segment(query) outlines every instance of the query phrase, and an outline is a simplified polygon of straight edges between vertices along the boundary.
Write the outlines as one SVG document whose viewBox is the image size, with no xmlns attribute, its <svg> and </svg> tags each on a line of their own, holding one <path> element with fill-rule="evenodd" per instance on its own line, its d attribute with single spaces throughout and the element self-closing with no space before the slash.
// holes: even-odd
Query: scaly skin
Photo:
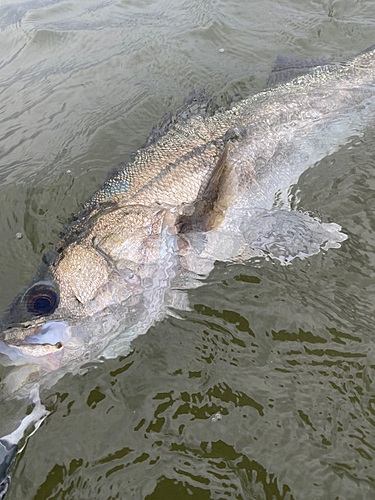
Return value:
<svg viewBox="0 0 375 500">
<path fill-rule="evenodd" d="M 30 309 L 30 287 L 19 295 L 1 322 L 2 331 L 0 340 L 7 346 L 25 356 L 33 351 L 31 336 L 45 335 L 41 325 L 64 321 L 73 329 L 89 317 L 109 317 L 115 310 L 118 315 L 118 304 L 126 305 L 124 314 L 135 318 L 129 324 L 137 324 L 136 308 L 144 302 L 148 283 L 157 288 L 168 287 L 168 278 L 163 275 L 163 266 L 169 266 L 175 256 L 182 266 L 190 244 L 184 233 L 226 226 L 229 232 L 233 219 L 233 207 L 269 208 L 277 190 L 288 186 L 307 168 L 326 154 L 335 150 L 352 135 L 360 133 L 375 115 L 374 93 L 375 51 L 370 50 L 345 65 L 320 67 L 294 80 L 236 103 L 230 109 L 189 117 L 185 122 L 180 117 L 167 133 L 136 153 L 134 159 L 112 174 L 84 205 L 52 252 L 46 255 L 32 283 L 47 282 L 58 292 L 57 307 L 50 312 L 35 315 Z M 58 335 L 52 341 L 40 342 L 26 361 L 41 363 L 44 345 L 46 356 L 59 350 L 59 364 L 65 364 L 76 356 L 81 357 L 84 349 L 75 345 L 69 352 L 69 344 L 57 340 Z M 90 343 L 95 343 L 100 336 L 91 332 Z M 220 160 L 223 168 L 216 174 Z M 205 212 L 211 211 L 213 215 L 207 218 Z M 161 278 L 154 278 L 159 271 Z"/>
</svg>

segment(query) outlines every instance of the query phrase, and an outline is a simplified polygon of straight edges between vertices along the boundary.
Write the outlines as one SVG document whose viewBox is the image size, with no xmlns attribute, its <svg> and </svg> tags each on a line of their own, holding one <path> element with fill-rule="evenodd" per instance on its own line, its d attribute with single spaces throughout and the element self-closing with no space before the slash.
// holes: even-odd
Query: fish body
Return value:
<svg viewBox="0 0 375 500">
<path fill-rule="evenodd" d="M 312 242 L 309 248 L 292 250 L 293 255 L 284 257 L 286 262 L 295 256 L 306 256 L 318 252 L 320 246 L 337 246 L 346 238 L 335 224 L 320 224 L 304 214 L 290 216 L 275 208 L 275 195 L 288 189 L 306 169 L 347 142 L 351 137 L 360 135 L 375 118 L 375 49 L 371 48 L 348 63 L 319 66 L 298 77 L 246 99 L 234 103 L 227 109 L 216 110 L 214 101 L 201 95 L 192 97 L 173 120 L 165 120 L 151 135 L 146 145 L 134 154 L 132 160 L 111 172 L 102 187 L 89 198 L 51 251 L 45 254 L 32 282 L 15 300 L 1 321 L 0 348 L 3 363 L 22 366 L 19 378 L 13 376 L 8 393 L 24 390 L 47 373 L 59 373 L 48 380 L 50 385 L 67 370 L 73 371 L 89 360 L 101 355 L 114 356 L 124 351 L 132 338 L 147 331 L 154 322 L 163 318 L 170 306 L 179 308 L 179 289 L 197 285 L 199 277 L 207 275 L 216 260 L 230 260 L 250 257 L 255 249 L 277 256 L 278 249 L 273 236 L 275 227 L 285 227 L 285 240 L 291 229 L 308 233 Z M 293 237 L 287 246 L 295 244 Z"/>
</svg>

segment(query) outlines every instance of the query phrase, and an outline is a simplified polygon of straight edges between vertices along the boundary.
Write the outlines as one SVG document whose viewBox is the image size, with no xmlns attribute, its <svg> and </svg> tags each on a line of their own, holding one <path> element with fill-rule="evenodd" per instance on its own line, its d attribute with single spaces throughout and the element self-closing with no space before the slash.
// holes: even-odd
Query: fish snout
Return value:
<svg viewBox="0 0 375 500">
<path fill-rule="evenodd" d="M 55 369 L 60 366 L 63 353 L 63 347 L 71 338 L 71 328 L 69 324 L 64 321 L 50 321 L 42 325 L 29 326 L 25 328 L 20 327 L 16 327 L 4 332 L 4 340 L 0 342 L 0 352 L 8 357 L 11 364 L 23 364 L 29 362 L 34 362 L 40 364 L 47 364 L 49 368 Z"/>
</svg>

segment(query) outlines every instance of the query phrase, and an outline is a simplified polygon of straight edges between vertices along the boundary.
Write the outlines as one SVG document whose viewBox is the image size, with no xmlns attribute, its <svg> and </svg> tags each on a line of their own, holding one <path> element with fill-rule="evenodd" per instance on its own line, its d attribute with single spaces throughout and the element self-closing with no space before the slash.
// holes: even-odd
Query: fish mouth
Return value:
<svg viewBox="0 0 375 500">
<path fill-rule="evenodd" d="M 71 329 L 69 324 L 63 321 L 49 321 L 41 326 L 15 327 L 5 332 L 4 338 L 0 343 L 0 353 L 7 357 L 8 364 L 18 365 L 32 363 L 43 365 L 50 370 L 54 370 L 60 367 L 62 363 L 64 348 L 71 338 Z"/>
</svg>

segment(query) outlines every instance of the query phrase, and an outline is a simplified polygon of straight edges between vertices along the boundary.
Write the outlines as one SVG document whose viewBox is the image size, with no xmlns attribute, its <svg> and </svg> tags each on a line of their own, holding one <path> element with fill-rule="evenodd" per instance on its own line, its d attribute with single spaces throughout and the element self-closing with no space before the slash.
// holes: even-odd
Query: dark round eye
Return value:
<svg viewBox="0 0 375 500">
<path fill-rule="evenodd" d="M 38 315 L 46 315 L 52 313 L 56 308 L 58 304 L 58 292 L 51 283 L 47 282 L 40 282 L 35 284 L 26 292 L 25 297 L 26 308 L 28 312 Z"/>
</svg>

